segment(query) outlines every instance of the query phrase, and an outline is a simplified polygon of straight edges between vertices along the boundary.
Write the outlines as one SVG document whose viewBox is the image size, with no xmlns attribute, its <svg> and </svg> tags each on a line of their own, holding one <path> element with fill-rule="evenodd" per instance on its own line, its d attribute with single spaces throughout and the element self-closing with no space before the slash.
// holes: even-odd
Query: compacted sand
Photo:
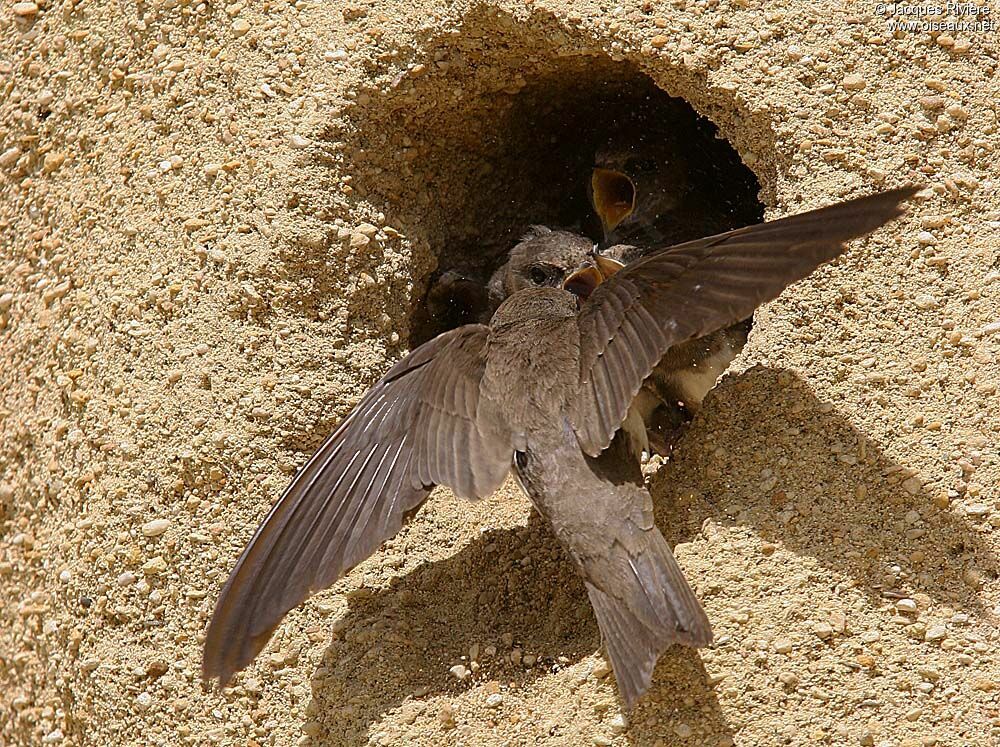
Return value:
<svg viewBox="0 0 1000 747">
<path fill-rule="evenodd" d="M 0 3 L 0 744 L 95 745 L 934 745 L 1000 745 L 1000 656 L 998 644 L 1000 255 L 998 31 L 891 33 L 876 3 L 640 2 L 311 2 L 5 2 Z M 750 342 L 667 463 L 650 472 L 658 519 L 714 623 L 717 641 L 710 651 L 672 650 L 661 659 L 649 697 L 623 715 L 582 586 L 544 526 L 511 484 L 490 500 L 467 506 L 440 489 L 406 529 L 348 577 L 289 615 L 257 662 L 221 692 L 200 682 L 200 642 L 217 593 L 236 556 L 295 469 L 372 381 L 422 334 L 418 306 L 432 274 L 457 263 L 488 264 L 528 222 L 579 218 L 581 201 L 557 163 L 583 165 L 601 123 L 657 101 L 656 86 L 710 118 L 756 176 L 769 218 L 911 181 L 927 186 L 910 213 L 759 312 Z"/>
</svg>

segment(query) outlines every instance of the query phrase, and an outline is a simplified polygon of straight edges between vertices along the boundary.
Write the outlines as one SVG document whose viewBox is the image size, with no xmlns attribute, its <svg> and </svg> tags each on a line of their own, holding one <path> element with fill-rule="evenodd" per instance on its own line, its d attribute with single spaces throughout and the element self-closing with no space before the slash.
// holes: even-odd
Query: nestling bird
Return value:
<svg viewBox="0 0 1000 747">
<path fill-rule="evenodd" d="M 595 246 L 594 242 L 582 235 L 569 231 L 552 229 L 545 226 L 532 226 L 511 250 L 505 263 L 495 270 L 488 283 L 489 315 L 481 320 L 486 323 L 502 302 L 520 290 L 542 287 L 561 287 L 566 278 L 576 270 L 590 265 Z"/>
<path fill-rule="evenodd" d="M 703 235 L 718 233 L 741 225 L 738 217 L 721 203 L 718 195 L 705 199 L 715 176 L 707 171 L 715 161 L 689 152 L 685 144 L 693 140 L 681 133 L 675 138 L 661 136 L 649 141 L 626 140 L 613 135 L 596 152 L 587 195 L 602 225 L 604 253 L 628 264 L 654 249 Z M 637 397 L 636 408 L 646 423 L 654 450 L 666 455 L 683 421 L 678 411 L 689 417 L 697 413 L 706 395 L 747 342 L 751 324 L 749 318 L 707 336 L 672 348 L 652 373 Z"/>
<path fill-rule="evenodd" d="M 719 153 L 705 151 L 704 135 L 699 136 L 676 121 L 669 130 L 656 132 L 656 136 L 625 137 L 622 133 L 613 133 L 595 151 L 592 171 L 587 185 L 588 197 L 602 228 L 602 246 L 629 244 L 641 250 L 648 247 L 668 245 L 740 227 L 759 219 L 747 208 L 754 191 L 750 182 L 734 184 L 731 170 L 726 170 L 725 157 Z M 719 189 L 724 179 L 727 188 Z"/>
<path fill-rule="evenodd" d="M 288 610 L 341 577 L 395 534 L 438 483 L 467 499 L 490 496 L 511 470 L 582 575 L 624 703 L 629 707 L 647 690 L 658 655 L 672 643 L 703 647 L 713 639 L 709 621 L 654 522 L 650 496 L 639 482 L 616 481 L 601 457 L 613 441 L 641 384 L 668 349 L 732 324 L 842 252 L 846 241 L 868 234 L 902 212 L 900 204 L 916 190 L 900 189 L 650 253 L 578 295 L 558 286 L 517 290 L 499 306 L 488 325 L 470 324 L 439 335 L 404 357 L 369 391 L 296 476 L 251 539 L 222 590 L 206 634 L 202 675 L 225 684 L 258 654 Z M 573 289 L 581 278 L 570 276 L 564 284 Z"/>
</svg>

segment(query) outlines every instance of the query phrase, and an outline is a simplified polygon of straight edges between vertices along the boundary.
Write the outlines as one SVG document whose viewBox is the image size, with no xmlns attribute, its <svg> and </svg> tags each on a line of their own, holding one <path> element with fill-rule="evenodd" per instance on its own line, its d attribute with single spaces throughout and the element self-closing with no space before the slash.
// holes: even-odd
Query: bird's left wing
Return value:
<svg viewBox="0 0 1000 747">
<path fill-rule="evenodd" d="M 786 286 L 809 275 L 815 268 L 841 254 L 848 240 L 867 235 L 903 212 L 901 203 L 915 194 L 916 188 L 901 188 L 647 253 L 599 285 L 584 302 L 578 318 L 581 337 L 581 388 L 570 416 L 580 444 L 587 455 L 596 456 L 611 443 L 643 381 L 672 346 L 716 331 L 747 318 L 761 304 L 778 296 Z"/>
<path fill-rule="evenodd" d="M 333 583 L 399 531 L 406 516 L 420 506 L 436 483 L 445 485 L 464 498 L 486 497 L 500 485 L 510 467 L 510 439 L 497 424 L 479 416 L 479 387 L 485 365 L 486 326 L 468 324 L 432 339 L 401 360 L 380 380 L 301 469 L 251 539 L 220 594 L 204 643 L 203 676 L 225 683 L 259 653 L 286 612 L 306 599 L 308 595 Z"/>
</svg>

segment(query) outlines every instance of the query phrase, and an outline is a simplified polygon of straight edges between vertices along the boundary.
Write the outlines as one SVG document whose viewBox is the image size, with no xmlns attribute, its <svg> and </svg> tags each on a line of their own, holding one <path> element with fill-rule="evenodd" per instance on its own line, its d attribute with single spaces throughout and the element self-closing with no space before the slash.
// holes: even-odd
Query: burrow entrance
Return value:
<svg viewBox="0 0 1000 747">
<path fill-rule="evenodd" d="M 598 240 L 602 231 L 586 193 L 597 151 L 611 138 L 668 159 L 672 153 L 684 161 L 691 188 L 717 215 L 717 231 L 683 221 L 672 223 L 663 238 L 664 245 L 761 221 L 763 214 L 759 181 L 709 119 L 699 116 L 685 100 L 669 96 L 633 63 L 590 51 L 570 53 L 542 33 L 502 20 L 489 32 L 451 35 L 430 44 L 426 59 L 390 81 L 383 90 L 362 92 L 344 115 L 348 144 L 341 152 L 352 175 L 351 196 L 357 212 L 378 212 L 405 237 L 410 249 L 413 296 L 409 301 L 409 342 L 412 347 L 449 328 L 472 320 L 475 311 L 452 305 L 446 313 L 429 313 L 426 293 L 441 274 L 453 269 L 484 283 L 521 235 L 533 224 L 572 229 Z"/>
</svg>

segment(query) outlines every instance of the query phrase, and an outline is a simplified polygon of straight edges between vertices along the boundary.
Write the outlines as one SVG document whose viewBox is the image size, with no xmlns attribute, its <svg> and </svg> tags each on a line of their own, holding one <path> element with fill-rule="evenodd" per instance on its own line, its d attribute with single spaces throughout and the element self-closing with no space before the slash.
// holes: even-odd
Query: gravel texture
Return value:
<svg viewBox="0 0 1000 747">
<path fill-rule="evenodd" d="M 65 2 L 0 2 L 0 723 L 2 745 L 708 745 L 1000 745 L 1000 656 L 998 646 L 1000 247 L 998 32 L 890 34 L 874 3 L 791 2 L 390 2 Z M 751 340 L 667 464 L 650 471 L 658 519 L 714 623 L 718 643 L 708 651 L 673 650 L 661 659 L 649 697 L 624 715 L 583 589 L 561 551 L 512 485 L 472 506 L 440 490 L 407 528 L 349 576 L 289 615 L 257 662 L 220 693 L 199 680 L 200 643 L 216 594 L 234 559 L 297 466 L 383 370 L 408 348 L 412 311 L 439 262 L 494 255 L 525 220 L 554 219 L 564 195 L 533 168 L 541 151 L 559 151 L 559 105 L 585 106 L 589 94 L 645 76 L 712 119 L 758 177 L 769 218 L 911 181 L 927 185 L 907 219 L 877 234 L 758 313 Z"/>
</svg>

